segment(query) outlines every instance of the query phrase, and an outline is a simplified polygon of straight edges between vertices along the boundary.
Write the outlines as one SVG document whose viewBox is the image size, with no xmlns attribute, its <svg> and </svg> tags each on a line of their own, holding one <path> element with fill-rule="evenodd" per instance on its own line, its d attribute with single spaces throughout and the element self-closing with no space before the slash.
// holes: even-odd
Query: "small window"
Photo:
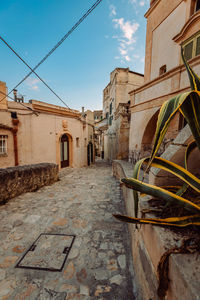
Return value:
<svg viewBox="0 0 200 300">
<path fill-rule="evenodd" d="M 77 136 L 76 141 L 76 147 L 79 147 L 79 138 Z"/>
<path fill-rule="evenodd" d="M 196 2 L 196 6 L 195 11 L 198 12 L 196 11 L 200 10 L 200 0 L 197 0 Z"/>
<path fill-rule="evenodd" d="M 112 113 L 112 101 L 110 104 L 110 116 Z"/>
<path fill-rule="evenodd" d="M 4 155 L 7 154 L 7 142 L 8 136 L 6 135 L 0 135 L 0 155 Z"/>
<path fill-rule="evenodd" d="M 110 118 L 109 117 L 109 113 L 107 111 L 106 113 L 106 119 Z"/>
<path fill-rule="evenodd" d="M 87 144 L 87 138 L 85 138 L 84 141 L 84 145 L 86 148 Z"/>
<path fill-rule="evenodd" d="M 164 74 L 165 73 L 166 73 L 167 68 L 166 70 L 166 65 L 162 65 L 164 66 L 160 67 L 159 74 L 160 75 Z"/>
<path fill-rule="evenodd" d="M 109 124 L 111 127 L 112 124 L 113 116 L 110 116 L 109 119 Z"/>
</svg>

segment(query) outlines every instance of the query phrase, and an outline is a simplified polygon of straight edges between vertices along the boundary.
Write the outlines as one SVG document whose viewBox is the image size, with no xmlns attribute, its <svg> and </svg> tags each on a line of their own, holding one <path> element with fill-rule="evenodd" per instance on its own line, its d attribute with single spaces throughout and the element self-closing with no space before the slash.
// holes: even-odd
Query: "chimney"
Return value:
<svg viewBox="0 0 200 300">
<path fill-rule="evenodd" d="M 14 101 L 17 102 L 17 90 L 15 88 L 13 91 L 14 99 Z"/>
</svg>

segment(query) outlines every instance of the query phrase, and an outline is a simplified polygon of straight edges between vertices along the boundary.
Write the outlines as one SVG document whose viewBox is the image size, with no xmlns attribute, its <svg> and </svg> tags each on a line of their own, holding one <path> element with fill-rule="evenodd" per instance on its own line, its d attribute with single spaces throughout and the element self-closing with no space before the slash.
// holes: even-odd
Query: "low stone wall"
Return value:
<svg viewBox="0 0 200 300">
<path fill-rule="evenodd" d="M 51 163 L 40 163 L 42 164 L 27 165 L 23 166 L 11 167 L 3 169 L 0 169 L 0 204 L 4 203 L 10 199 L 23 193 L 35 191 L 41 187 L 45 185 L 49 185 L 58 180 L 58 165 Z"/>
<path fill-rule="evenodd" d="M 132 249 L 132 253 L 134 272 L 133 284 L 137 300 L 158 300 L 157 291 L 158 284 L 157 271 L 158 263 L 163 253 L 176 246 L 180 246 L 183 240 L 183 234 L 176 234 L 169 229 L 148 225 L 142 225 L 136 228 L 134 224 L 128 224 L 130 233 Z M 199 292 L 200 256 L 195 254 L 174 254 L 170 256 L 169 265 L 169 276 L 170 282 L 168 291 L 165 300 L 200 300 Z M 119 180 L 122 178 L 132 176 L 133 166 L 126 162 L 116 160 L 113 163 L 113 175 Z M 121 187 L 126 208 L 126 214 L 129 216 L 134 216 L 134 206 L 133 193 L 131 189 L 127 188 L 122 184 Z M 141 210 L 147 208 L 150 197 L 146 196 L 141 198 L 139 203 L 139 217 L 141 217 Z M 145 217 L 153 217 L 149 214 L 146 214 Z"/>
</svg>

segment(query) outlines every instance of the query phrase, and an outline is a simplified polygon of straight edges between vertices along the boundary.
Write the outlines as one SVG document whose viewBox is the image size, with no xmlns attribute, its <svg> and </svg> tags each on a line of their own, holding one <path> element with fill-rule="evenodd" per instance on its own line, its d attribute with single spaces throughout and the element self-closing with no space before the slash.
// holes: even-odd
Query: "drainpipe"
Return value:
<svg viewBox="0 0 200 300">
<path fill-rule="evenodd" d="M 11 115 L 13 126 L 12 130 L 13 136 L 14 150 L 15 162 L 15 166 L 18 166 L 19 165 L 18 156 L 18 147 L 17 136 L 18 128 L 19 120 L 17 118 L 17 114 L 12 112 L 11 111 Z"/>
</svg>

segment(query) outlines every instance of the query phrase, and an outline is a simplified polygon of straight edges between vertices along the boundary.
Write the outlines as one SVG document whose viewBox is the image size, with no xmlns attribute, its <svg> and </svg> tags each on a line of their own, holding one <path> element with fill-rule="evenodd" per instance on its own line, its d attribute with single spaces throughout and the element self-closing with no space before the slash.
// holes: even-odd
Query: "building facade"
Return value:
<svg viewBox="0 0 200 300">
<path fill-rule="evenodd" d="M 149 155 L 151 150 L 155 131 L 158 113 L 161 106 L 164 102 L 178 94 L 189 90 L 190 88 L 187 74 L 181 58 L 181 44 L 185 52 L 185 56 L 196 73 L 200 74 L 200 0 L 151 0 L 150 7 L 145 16 L 147 20 L 146 43 L 145 65 L 144 84 L 130 93 L 131 99 L 131 122 L 129 146 L 129 158 L 133 163 L 141 157 Z M 161 151 L 164 151 L 174 137 L 176 137 L 181 128 L 185 125 L 181 116 L 177 114 L 170 126 L 162 147 Z"/>
<path fill-rule="evenodd" d="M 101 145 L 103 156 L 106 160 L 111 161 L 114 159 L 127 159 L 128 157 L 129 138 L 130 118 L 130 113 L 129 109 L 130 103 L 130 97 L 129 92 L 143 84 L 143 75 L 129 70 L 129 68 L 116 68 L 110 75 L 110 82 L 106 87 L 103 92 L 103 117 L 102 121 L 98 123 L 99 128 L 102 132 Z"/>
<path fill-rule="evenodd" d="M 87 165 L 87 147 L 88 141 L 86 120 L 84 119 L 79 111 L 45 103 L 40 101 L 30 100 L 29 103 L 21 103 L 13 101 L 2 100 L 7 91 L 6 84 L 0 81 L 0 164 L 0 168 L 11 167 L 17 165 L 22 165 L 40 163 L 46 162 L 58 164 L 60 168 L 69 167 L 81 167 Z"/>
</svg>

